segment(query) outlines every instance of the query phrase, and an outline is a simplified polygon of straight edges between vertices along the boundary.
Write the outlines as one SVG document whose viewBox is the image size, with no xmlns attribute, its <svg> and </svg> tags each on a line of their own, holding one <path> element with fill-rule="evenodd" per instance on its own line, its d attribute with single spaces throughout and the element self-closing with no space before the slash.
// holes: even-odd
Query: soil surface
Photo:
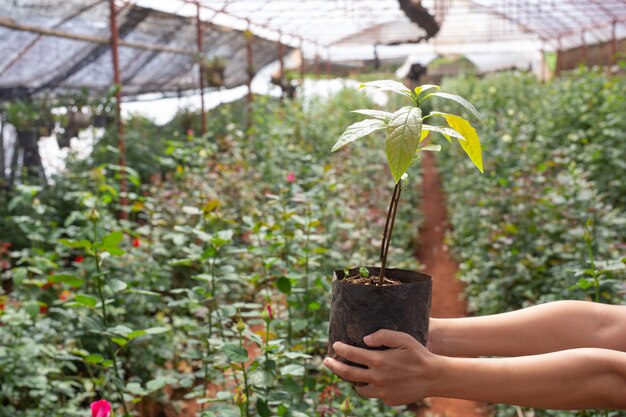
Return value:
<svg viewBox="0 0 626 417">
<path fill-rule="evenodd" d="M 467 305 L 463 295 L 463 285 L 456 277 L 458 270 L 458 265 L 452 258 L 444 241 L 446 231 L 448 227 L 446 203 L 439 174 L 432 153 L 425 151 L 422 160 L 423 177 L 422 196 L 428 196 L 422 199 L 421 208 L 425 221 L 419 235 L 419 247 L 416 252 L 416 257 L 425 267 L 423 272 L 433 277 L 433 294 L 431 316 L 438 318 L 447 318 L 462 317 L 467 315 Z M 485 417 L 490 415 L 484 404 L 470 401 L 436 398 L 426 399 L 416 413 L 417 417 Z"/>
<path fill-rule="evenodd" d="M 356 276 L 345 277 L 342 281 L 352 284 L 364 285 L 369 286 L 379 286 L 379 276 L 365 277 L 360 275 Z M 383 286 L 399 285 L 402 284 L 400 281 L 393 280 L 386 277 L 383 280 Z"/>
</svg>

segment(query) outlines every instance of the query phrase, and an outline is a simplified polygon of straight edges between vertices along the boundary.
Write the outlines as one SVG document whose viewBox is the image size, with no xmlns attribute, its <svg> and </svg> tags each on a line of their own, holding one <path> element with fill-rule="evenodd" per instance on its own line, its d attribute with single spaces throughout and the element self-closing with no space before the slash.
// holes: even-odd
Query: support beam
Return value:
<svg viewBox="0 0 626 417">
<path fill-rule="evenodd" d="M 92 43 L 104 45 L 111 45 L 111 38 L 72 33 L 58 30 L 20 24 L 11 19 L 0 17 L 0 27 L 43 35 Z M 195 52 L 184 49 L 171 47 L 167 46 L 125 41 L 118 38 L 118 46 L 127 47 L 137 49 L 170 53 L 190 56 L 194 56 Z"/>
<path fill-rule="evenodd" d="M 611 54 L 609 62 L 609 70 L 614 66 L 616 62 L 617 48 L 617 42 L 616 31 L 617 21 L 613 21 L 612 23 L 611 30 L 611 43 L 610 52 Z"/>
<path fill-rule="evenodd" d="M 202 28 L 202 24 L 200 16 L 200 4 L 199 2 L 195 4 L 197 9 L 196 20 L 197 44 L 198 53 L 199 81 L 200 96 L 201 106 L 201 135 L 205 136 L 207 127 L 206 124 L 206 111 L 205 107 L 204 86 L 204 74 L 203 59 L 204 57 L 203 52 L 202 35 L 203 37 Z"/>
<path fill-rule="evenodd" d="M 128 190 L 126 177 L 127 173 L 125 169 L 126 165 L 124 126 L 121 114 L 122 87 L 121 82 L 119 60 L 119 45 L 117 19 L 115 0 L 109 0 L 110 10 L 110 23 L 111 39 L 110 39 L 113 70 L 114 77 L 113 81 L 117 88 L 115 95 L 116 99 L 115 108 L 117 127 L 117 142 L 119 153 L 119 164 L 121 168 L 121 173 L 119 181 L 120 193 L 120 211 L 119 215 L 121 219 L 128 219 L 128 212 L 125 210 L 128 205 Z"/>
</svg>

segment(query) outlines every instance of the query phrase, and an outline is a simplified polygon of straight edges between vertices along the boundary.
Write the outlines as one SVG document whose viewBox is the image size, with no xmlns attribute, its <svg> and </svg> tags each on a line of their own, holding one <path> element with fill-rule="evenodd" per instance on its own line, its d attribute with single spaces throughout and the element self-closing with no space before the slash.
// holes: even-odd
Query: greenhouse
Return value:
<svg viewBox="0 0 626 417">
<path fill-rule="evenodd" d="M 621 417 L 626 411 L 626 0 L 0 0 L 0 417 L 392 417 Z"/>
</svg>

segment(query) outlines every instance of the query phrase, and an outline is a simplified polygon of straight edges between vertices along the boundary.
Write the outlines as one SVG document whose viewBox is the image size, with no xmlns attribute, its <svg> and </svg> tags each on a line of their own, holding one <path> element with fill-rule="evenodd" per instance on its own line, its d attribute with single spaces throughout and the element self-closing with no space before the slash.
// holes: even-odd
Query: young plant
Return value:
<svg viewBox="0 0 626 417">
<path fill-rule="evenodd" d="M 406 97 L 411 101 L 412 105 L 402 107 L 393 113 L 379 110 L 365 109 L 353 110 L 370 118 L 353 124 L 346 129 L 332 148 L 334 152 L 355 141 L 376 131 L 385 130 L 386 134 L 385 146 L 387 159 L 395 184 L 388 211 L 380 252 L 381 266 L 378 284 L 383 286 L 387 255 L 401 191 L 406 180 L 406 173 L 412 162 L 422 151 L 440 151 L 441 146 L 432 144 L 420 146 L 430 132 L 440 133 L 450 142 L 455 138 L 482 174 L 483 168 L 480 139 L 469 121 L 460 116 L 436 111 L 432 111 L 424 117 L 420 105 L 432 97 L 438 97 L 454 101 L 461 105 L 480 121 L 484 120 L 471 103 L 457 95 L 441 92 L 439 86 L 428 84 L 417 87 L 412 91 L 401 83 L 389 80 L 382 80 L 362 84 L 359 88 L 366 88 L 369 92 L 380 91 L 390 91 Z M 440 117 L 446 120 L 449 127 L 438 126 L 425 124 L 424 121 L 432 117 Z"/>
</svg>

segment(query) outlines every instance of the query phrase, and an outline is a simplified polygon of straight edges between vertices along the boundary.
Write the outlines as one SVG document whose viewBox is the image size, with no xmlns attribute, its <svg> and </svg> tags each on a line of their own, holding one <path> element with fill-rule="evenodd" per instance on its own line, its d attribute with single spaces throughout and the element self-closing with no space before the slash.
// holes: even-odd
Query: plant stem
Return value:
<svg viewBox="0 0 626 417">
<path fill-rule="evenodd" d="M 106 329 L 108 329 L 109 325 L 106 307 L 106 300 L 103 293 L 102 282 L 99 253 L 97 249 L 94 252 L 94 256 L 96 264 L 97 282 L 97 289 L 100 300 L 102 313 L 103 323 Z M 114 373 L 117 379 L 121 382 L 121 379 L 114 349 L 112 343 L 111 338 L 107 336 L 107 343 L 110 357 L 113 363 Z M 123 395 L 123 394 L 118 386 L 114 384 L 124 410 L 125 416 L 129 414 Z M 98 239 L 97 230 L 97 223 L 93 221 L 93 240 L 95 243 Z"/>
<path fill-rule="evenodd" d="M 247 417 L 250 417 L 249 402 L 249 394 L 250 396 L 246 365 L 243 361 L 241 365 L 244 381 L 245 404 L 245 413 Z M 242 332 L 239 332 L 240 346 L 240 347 L 244 348 Z"/>
<path fill-rule="evenodd" d="M 381 267 L 379 277 L 379 285 L 382 286 L 384 282 L 384 277 L 388 252 L 394 225 L 400 196 L 402 190 L 401 179 L 396 184 L 391 199 L 387 216 L 383 238 L 381 245 L 381 255 L 380 253 Z"/>
</svg>

